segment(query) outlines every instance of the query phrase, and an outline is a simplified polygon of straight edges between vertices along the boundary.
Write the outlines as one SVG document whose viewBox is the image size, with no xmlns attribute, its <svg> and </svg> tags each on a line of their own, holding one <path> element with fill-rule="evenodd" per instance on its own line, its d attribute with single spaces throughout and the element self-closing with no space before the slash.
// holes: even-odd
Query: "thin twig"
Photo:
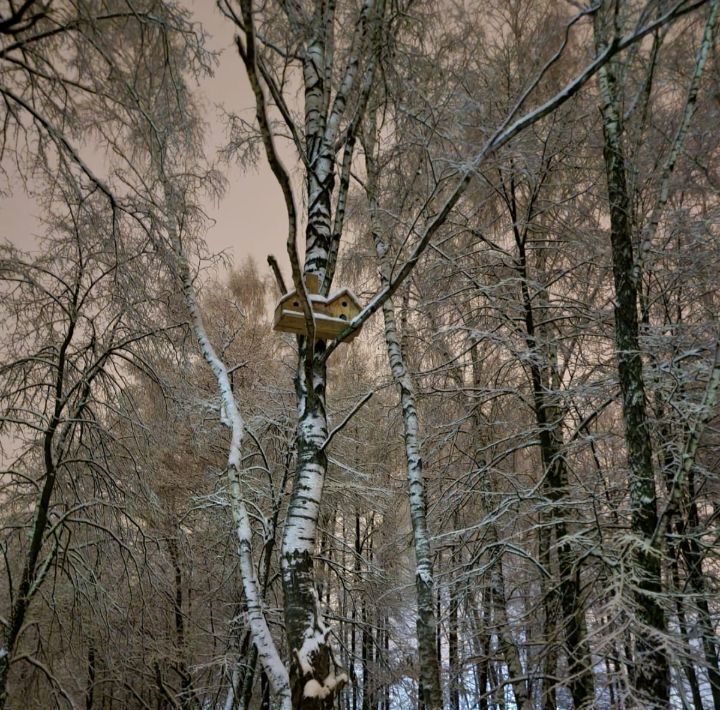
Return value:
<svg viewBox="0 0 720 710">
<path fill-rule="evenodd" d="M 319 449 L 319 451 L 324 451 L 336 434 L 342 430 L 369 399 L 373 396 L 374 391 L 370 391 L 359 401 L 342 421 L 342 422 L 333 429 L 328 435 L 326 439 Z"/>
</svg>

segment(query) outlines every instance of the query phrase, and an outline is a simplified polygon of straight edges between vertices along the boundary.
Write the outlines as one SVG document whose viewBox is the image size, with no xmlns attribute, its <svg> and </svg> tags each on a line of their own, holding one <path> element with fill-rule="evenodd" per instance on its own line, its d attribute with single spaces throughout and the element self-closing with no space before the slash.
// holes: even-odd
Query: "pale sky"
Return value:
<svg viewBox="0 0 720 710">
<path fill-rule="evenodd" d="M 208 235 L 208 244 L 212 251 L 229 250 L 235 262 L 239 262 L 247 254 L 253 255 L 261 269 L 266 268 L 265 259 L 269 253 L 275 254 L 285 273 L 289 271 L 285 248 L 287 225 L 281 192 L 263 155 L 256 169 L 245 172 L 236 167 L 228 175 L 228 189 L 219 207 L 208 205 L 208 212 L 217 222 Z M 217 149 L 225 138 L 225 130 L 216 105 L 223 104 L 227 110 L 240 113 L 244 108 L 248 121 L 254 117 L 254 103 L 244 68 L 233 42 L 234 29 L 231 23 L 220 14 L 212 0 L 186 0 L 211 37 L 210 48 L 223 52 L 214 78 L 202 85 L 202 92 L 207 96 L 209 110 L 206 118 L 211 124 L 212 139 Z"/>
<path fill-rule="evenodd" d="M 225 250 L 237 264 L 247 255 L 253 255 L 262 271 L 267 270 L 266 258 L 269 253 L 275 254 L 287 275 L 289 268 L 285 248 L 287 225 L 281 193 L 263 156 L 256 169 L 244 172 L 237 166 L 227 171 L 228 184 L 226 193 L 219 205 L 208 204 L 205 211 L 216 221 L 206 237 L 211 252 Z M 226 134 L 218 104 L 223 104 L 228 111 L 240 112 L 244 110 L 249 120 L 254 116 L 252 95 L 243 66 L 233 43 L 233 26 L 219 12 L 212 0 L 184 0 L 210 35 L 209 48 L 223 52 L 215 76 L 200 87 L 201 105 L 208 107 L 204 117 L 208 124 L 208 149 L 211 155 L 221 146 Z M 8 240 L 24 249 L 34 249 L 36 245 L 35 236 L 43 230 L 37 220 L 38 208 L 34 201 L 26 195 L 22 186 L 17 183 L 11 187 L 12 194 L 0 196 L 0 240 Z"/>
</svg>

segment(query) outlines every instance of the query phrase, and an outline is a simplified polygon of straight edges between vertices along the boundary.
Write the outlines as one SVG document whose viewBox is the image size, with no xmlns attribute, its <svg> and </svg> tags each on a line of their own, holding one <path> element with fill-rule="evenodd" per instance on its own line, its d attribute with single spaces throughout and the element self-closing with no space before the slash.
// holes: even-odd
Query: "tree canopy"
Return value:
<svg viewBox="0 0 720 710">
<path fill-rule="evenodd" d="M 717 0 L 431 2 L 426 0 L 217 0 L 214 11 L 234 34 L 234 44 L 217 54 L 187 3 L 164 0 L 0 0 L 0 189 L 7 197 L 29 195 L 42 219 L 35 246 L 23 247 L 23 235 L 0 232 L 0 524 L 0 708 L 290 708 L 303 710 L 677 708 L 720 709 L 717 395 L 720 379 L 718 203 L 720 126 Z M 221 198 L 235 166 L 268 165 L 282 199 L 254 209 L 284 211 L 286 249 L 258 265 L 237 247 L 234 264 L 211 252 L 209 206 Z M 221 106 L 228 138 L 217 156 L 210 145 L 203 88 L 221 61 L 250 87 L 243 111 Z M 283 323 L 272 314 L 279 299 L 292 313 Z"/>
</svg>

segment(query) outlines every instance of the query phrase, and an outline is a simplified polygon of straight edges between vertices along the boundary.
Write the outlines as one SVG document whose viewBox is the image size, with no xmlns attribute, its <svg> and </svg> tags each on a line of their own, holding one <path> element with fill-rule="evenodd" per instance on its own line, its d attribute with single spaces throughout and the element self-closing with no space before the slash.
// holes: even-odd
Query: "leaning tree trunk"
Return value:
<svg viewBox="0 0 720 710">
<path fill-rule="evenodd" d="M 602 117 L 604 140 L 604 156 L 608 190 L 615 299 L 615 340 L 630 481 L 631 527 L 637 541 L 633 553 L 634 600 L 637 610 L 636 649 L 633 668 L 633 683 L 639 696 L 652 705 L 667 707 L 669 700 L 669 664 L 660 636 L 666 632 L 666 617 L 658 598 L 662 591 L 661 560 L 656 538 L 658 523 L 657 500 L 640 349 L 637 307 L 637 286 L 634 270 L 632 209 L 627 179 L 622 134 L 622 116 L 618 103 L 616 82 L 612 67 L 606 65 L 597 73 L 602 103 Z M 596 42 L 602 44 L 596 24 Z"/>
</svg>

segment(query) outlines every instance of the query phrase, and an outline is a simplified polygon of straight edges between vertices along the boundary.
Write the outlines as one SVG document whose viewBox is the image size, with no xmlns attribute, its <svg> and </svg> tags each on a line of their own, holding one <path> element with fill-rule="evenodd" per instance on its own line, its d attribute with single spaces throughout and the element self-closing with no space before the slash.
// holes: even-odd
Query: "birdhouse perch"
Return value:
<svg viewBox="0 0 720 710">
<path fill-rule="evenodd" d="M 354 317 L 360 313 L 361 307 L 357 298 L 350 290 L 345 288 L 331 293 L 326 297 L 319 294 L 319 281 L 315 274 L 306 274 L 305 281 L 315 322 L 316 339 L 332 339 L 337 337 Z M 300 298 L 295 289 L 281 297 L 275 309 L 274 322 L 274 330 L 306 335 L 306 324 Z M 359 328 L 346 339 L 352 341 L 358 334 Z"/>
</svg>

